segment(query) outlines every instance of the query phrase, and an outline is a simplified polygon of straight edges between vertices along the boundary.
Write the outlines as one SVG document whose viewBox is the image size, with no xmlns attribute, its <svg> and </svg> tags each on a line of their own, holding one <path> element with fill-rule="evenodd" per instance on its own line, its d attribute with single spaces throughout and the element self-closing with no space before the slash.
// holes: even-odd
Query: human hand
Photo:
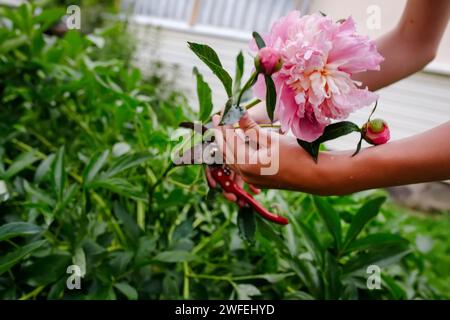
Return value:
<svg viewBox="0 0 450 320">
<path fill-rule="evenodd" d="M 264 130 L 246 113 L 239 122 L 240 129 L 236 129 L 231 126 L 219 126 L 220 116 L 214 116 L 213 121 L 215 128 L 216 141 L 228 166 L 234 171 L 234 176 L 241 184 L 245 182 L 257 187 L 300 190 L 315 193 L 320 193 L 319 187 L 321 186 L 320 176 L 316 174 L 316 165 L 309 155 L 298 145 L 294 137 L 282 135 L 276 132 Z M 232 196 L 227 195 L 228 199 L 233 200 Z"/>
</svg>

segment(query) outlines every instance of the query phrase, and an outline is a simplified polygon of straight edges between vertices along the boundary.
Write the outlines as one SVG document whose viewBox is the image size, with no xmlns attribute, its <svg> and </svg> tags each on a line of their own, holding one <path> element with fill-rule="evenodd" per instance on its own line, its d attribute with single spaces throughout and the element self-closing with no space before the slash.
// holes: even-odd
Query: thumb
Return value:
<svg viewBox="0 0 450 320">
<path fill-rule="evenodd" d="M 256 142 L 258 146 L 259 145 L 267 146 L 268 142 L 268 137 L 265 131 L 261 129 L 261 127 L 249 116 L 248 112 L 245 112 L 245 113 L 241 118 L 239 122 L 239 126 L 243 131 L 245 135 L 250 142 Z"/>
</svg>

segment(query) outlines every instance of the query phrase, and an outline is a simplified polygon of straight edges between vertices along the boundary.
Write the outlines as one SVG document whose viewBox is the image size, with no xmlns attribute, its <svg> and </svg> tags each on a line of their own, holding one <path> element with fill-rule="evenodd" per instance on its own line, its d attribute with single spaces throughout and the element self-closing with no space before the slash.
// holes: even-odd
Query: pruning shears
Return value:
<svg viewBox="0 0 450 320">
<path fill-rule="evenodd" d="M 234 194 L 237 199 L 237 204 L 241 207 L 250 207 L 266 220 L 282 225 L 288 224 L 288 219 L 273 213 L 264 208 L 254 197 L 243 189 L 232 179 L 231 170 L 224 162 L 223 156 L 220 154 L 219 149 L 212 136 L 210 140 L 205 140 L 205 133 L 212 127 L 212 123 L 208 123 L 207 125 L 195 124 L 191 122 L 183 122 L 178 126 L 189 129 L 202 135 L 201 143 L 199 143 L 183 153 L 177 161 L 177 165 L 202 164 L 206 164 L 209 168 L 211 175 L 219 184 L 223 191 Z M 205 159 L 205 152 L 210 156 Z M 212 188 L 212 186 L 208 182 L 209 187 Z"/>
</svg>

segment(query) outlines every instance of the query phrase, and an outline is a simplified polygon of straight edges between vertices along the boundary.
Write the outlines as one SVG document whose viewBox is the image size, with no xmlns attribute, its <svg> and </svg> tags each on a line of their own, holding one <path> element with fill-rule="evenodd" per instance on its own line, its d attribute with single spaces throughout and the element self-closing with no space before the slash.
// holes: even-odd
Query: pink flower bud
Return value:
<svg viewBox="0 0 450 320">
<path fill-rule="evenodd" d="M 260 49 L 255 59 L 255 66 L 257 71 L 269 76 L 276 72 L 280 70 L 282 66 L 282 60 L 281 56 L 278 51 L 273 48 L 269 47 L 265 47 Z"/>
<path fill-rule="evenodd" d="M 364 140 L 373 145 L 377 145 L 384 144 L 388 142 L 390 138 L 390 132 L 387 123 L 381 119 L 375 119 L 370 121 L 363 125 L 362 129 L 363 135 Z"/>
</svg>

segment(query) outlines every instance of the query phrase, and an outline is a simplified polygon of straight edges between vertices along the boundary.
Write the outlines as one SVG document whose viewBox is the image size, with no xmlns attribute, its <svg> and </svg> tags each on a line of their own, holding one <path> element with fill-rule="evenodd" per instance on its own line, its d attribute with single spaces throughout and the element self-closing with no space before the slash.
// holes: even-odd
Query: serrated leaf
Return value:
<svg viewBox="0 0 450 320">
<path fill-rule="evenodd" d="M 276 105 L 277 97 L 275 85 L 273 80 L 271 76 L 265 76 L 266 90 L 266 107 L 267 113 L 271 121 L 273 122 L 274 117 L 274 113 Z"/>
<path fill-rule="evenodd" d="M 20 260 L 40 247 L 45 243 L 46 243 L 46 240 L 39 240 L 41 241 L 36 241 L 19 248 L 14 251 L 11 252 L 2 257 L 0 257 L 0 275 L 12 268 L 14 265 L 20 262 Z"/>
<path fill-rule="evenodd" d="M 25 222 L 10 222 L 12 223 L 5 224 L 1 226 L 0 227 L 0 241 L 8 240 L 8 239 L 19 236 L 23 236 L 21 237 L 27 236 L 34 235 L 42 231 L 42 228 L 34 224 Z"/>
<path fill-rule="evenodd" d="M 384 197 L 379 197 L 369 200 L 361 206 L 361 207 L 353 217 L 353 218 L 348 231 L 347 232 L 345 242 L 344 240 L 343 250 L 350 245 L 353 240 L 357 237 L 367 223 L 377 215 L 381 206 L 387 198 L 383 196 Z"/>
<path fill-rule="evenodd" d="M 246 241 L 250 243 L 253 243 L 255 239 L 256 227 L 255 216 L 252 208 L 244 206 L 240 208 L 237 217 L 237 222 L 240 236 Z"/>
<path fill-rule="evenodd" d="M 199 105 L 199 120 L 202 122 L 206 122 L 210 116 L 213 109 L 212 97 L 212 93 L 211 89 L 208 84 L 204 81 L 203 76 L 199 72 L 197 68 L 194 68 L 194 73 L 196 77 L 197 85 L 197 94 Z"/>
<path fill-rule="evenodd" d="M 328 202 L 326 199 L 315 196 L 313 198 L 315 206 L 318 212 L 325 224 L 328 230 L 334 239 L 336 248 L 339 250 L 341 246 L 341 226 L 339 214 L 335 210 Z"/>
<path fill-rule="evenodd" d="M 255 40 L 256 43 L 258 48 L 261 49 L 265 47 L 266 46 L 265 42 L 258 32 L 253 32 L 252 35 Z"/>
<path fill-rule="evenodd" d="M 228 97 L 232 97 L 232 79 L 228 72 L 223 68 L 219 58 L 216 52 L 212 48 L 207 45 L 190 42 L 188 42 L 189 48 L 204 62 L 219 79 L 222 83 L 224 87 Z"/>
</svg>

